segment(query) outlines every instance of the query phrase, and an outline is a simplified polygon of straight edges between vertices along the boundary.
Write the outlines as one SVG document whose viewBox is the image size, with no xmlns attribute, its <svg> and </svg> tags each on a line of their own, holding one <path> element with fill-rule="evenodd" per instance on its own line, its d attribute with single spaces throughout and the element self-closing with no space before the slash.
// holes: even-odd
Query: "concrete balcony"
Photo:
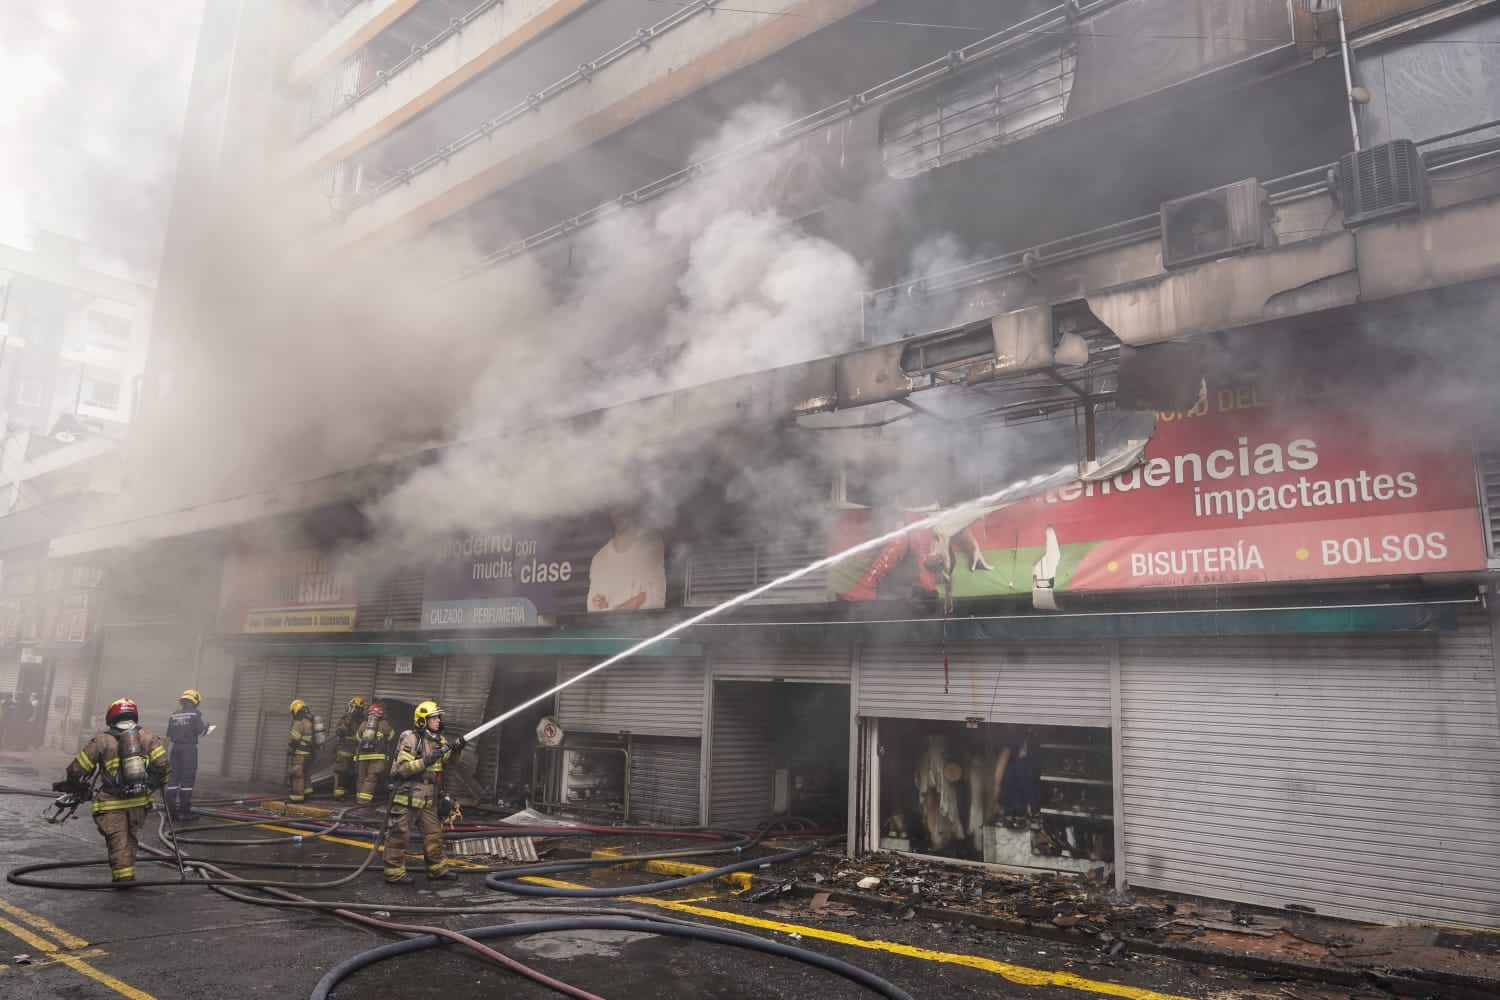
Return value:
<svg viewBox="0 0 1500 1000">
<path fill-rule="evenodd" d="M 308 45 L 292 60 L 288 70 L 288 84 L 294 89 L 301 89 L 310 85 L 318 76 L 341 63 L 419 5 L 423 0 L 366 0 L 354 5 L 330 27 Z"/>
<path fill-rule="evenodd" d="M 289 167 L 294 173 L 324 169 L 416 117 L 525 46 L 531 44 L 597 0 L 508 0 L 482 8 L 476 2 L 471 20 L 458 19 L 435 44 L 380 75 L 347 104 L 308 134 L 292 151 Z"/>
<path fill-rule="evenodd" d="M 534 93 L 521 104 L 475 126 L 474 130 L 383 182 L 352 208 L 329 250 L 361 248 L 408 237 L 564 157 L 590 145 L 870 5 L 874 0 L 803 0 L 779 11 L 716 13 L 711 2 L 678 8 L 674 14 L 623 43 L 609 53 Z"/>
</svg>

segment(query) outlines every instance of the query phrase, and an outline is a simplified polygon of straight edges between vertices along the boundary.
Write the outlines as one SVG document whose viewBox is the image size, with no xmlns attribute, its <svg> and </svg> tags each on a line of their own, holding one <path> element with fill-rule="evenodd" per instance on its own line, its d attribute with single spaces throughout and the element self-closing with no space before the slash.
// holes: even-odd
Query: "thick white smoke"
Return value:
<svg viewBox="0 0 1500 1000">
<path fill-rule="evenodd" d="M 0 232 L 0 242 L 23 243 L 41 228 L 85 240 L 92 255 L 141 275 L 152 275 L 157 263 L 192 64 L 193 47 L 202 0 L 122 0 L 104 5 L 9 0 L 0 6 Z"/>
</svg>

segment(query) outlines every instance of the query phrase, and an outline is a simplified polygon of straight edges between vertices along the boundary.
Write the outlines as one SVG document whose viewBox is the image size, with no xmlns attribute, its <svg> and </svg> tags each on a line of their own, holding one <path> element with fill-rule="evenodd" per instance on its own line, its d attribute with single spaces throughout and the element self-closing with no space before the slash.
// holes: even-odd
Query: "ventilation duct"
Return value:
<svg viewBox="0 0 1500 1000">
<path fill-rule="evenodd" d="M 1343 210 L 1345 227 L 1351 227 L 1380 218 L 1427 209 L 1430 202 L 1429 186 L 1422 157 L 1413 141 L 1402 139 L 1345 155 L 1335 166 L 1333 184 Z"/>
</svg>

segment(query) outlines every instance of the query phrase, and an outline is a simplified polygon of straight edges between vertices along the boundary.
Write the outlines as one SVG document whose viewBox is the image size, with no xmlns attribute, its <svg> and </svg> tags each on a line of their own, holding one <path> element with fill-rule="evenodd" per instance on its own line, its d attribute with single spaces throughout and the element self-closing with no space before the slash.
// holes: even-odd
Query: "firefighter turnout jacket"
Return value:
<svg viewBox="0 0 1500 1000">
<path fill-rule="evenodd" d="M 112 729 L 98 733 L 81 749 L 67 768 L 67 779 L 77 785 L 85 785 L 98 772 L 100 780 L 92 799 L 92 811 L 96 814 L 150 806 L 152 788 L 166 784 L 170 776 L 166 747 L 161 739 L 144 729 L 137 729 L 141 752 L 146 758 L 146 769 L 150 785 L 145 789 L 131 789 L 122 784 L 119 736 Z"/>
<path fill-rule="evenodd" d="M 420 810 L 434 807 L 441 789 L 443 762 L 441 757 L 431 764 L 424 763 L 424 757 L 433 751 L 445 747 L 444 742 L 439 735 L 424 731 L 408 730 L 401 734 L 397 743 L 396 757 L 392 767 L 393 784 L 399 782 L 401 787 L 392 795 L 393 803 Z"/>
<path fill-rule="evenodd" d="M 296 756 L 309 757 L 314 753 L 314 724 L 311 718 L 302 717 L 294 719 L 291 725 L 289 739 L 289 752 Z"/>
<path fill-rule="evenodd" d="M 382 717 L 362 720 L 356 736 L 355 762 L 384 761 L 390 756 L 392 742 L 395 736 L 394 728 Z"/>
<path fill-rule="evenodd" d="M 352 759 L 357 751 L 359 740 L 359 734 L 364 718 L 362 714 L 350 712 L 343 715 L 335 726 L 336 754 L 338 758 L 347 759 Z"/>
</svg>

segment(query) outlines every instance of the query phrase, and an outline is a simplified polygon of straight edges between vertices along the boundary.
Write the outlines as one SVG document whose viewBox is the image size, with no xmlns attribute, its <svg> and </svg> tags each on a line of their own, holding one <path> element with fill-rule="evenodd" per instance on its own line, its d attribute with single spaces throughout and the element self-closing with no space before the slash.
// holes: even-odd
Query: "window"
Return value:
<svg viewBox="0 0 1500 1000">
<path fill-rule="evenodd" d="M 907 178 L 984 152 L 1056 124 L 1065 117 L 1075 75 L 1076 48 L 1071 45 L 1048 49 L 1017 61 L 996 62 L 971 75 L 893 106 L 881 120 L 881 156 L 890 177 Z"/>
<path fill-rule="evenodd" d="M 91 407 L 114 410 L 120 403 L 120 385 L 117 383 L 92 379 L 87 379 L 84 384 L 82 400 L 83 404 Z"/>
</svg>

